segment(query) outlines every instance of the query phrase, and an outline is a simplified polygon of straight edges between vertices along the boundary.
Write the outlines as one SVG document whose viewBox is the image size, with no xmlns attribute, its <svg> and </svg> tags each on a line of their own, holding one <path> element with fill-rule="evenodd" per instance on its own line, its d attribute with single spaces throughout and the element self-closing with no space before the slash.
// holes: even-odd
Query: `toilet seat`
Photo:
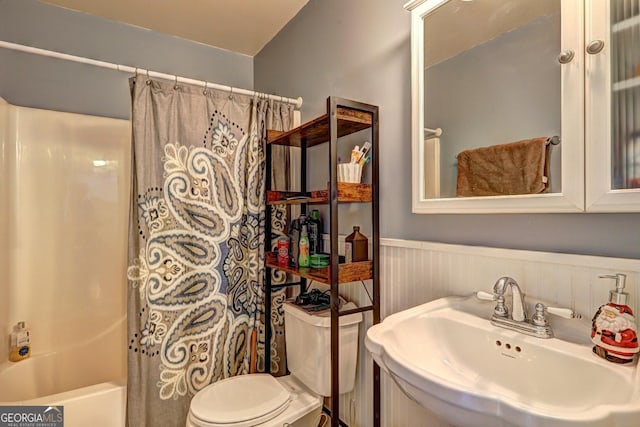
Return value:
<svg viewBox="0 0 640 427">
<path fill-rule="evenodd" d="M 268 374 L 252 374 L 228 378 L 207 386 L 195 395 L 191 402 L 189 416 L 192 424 L 203 427 L 248 427 L 268 421 L 286 410 L 291 400 L 290 393 L 272 376 Z"/>
</svg>

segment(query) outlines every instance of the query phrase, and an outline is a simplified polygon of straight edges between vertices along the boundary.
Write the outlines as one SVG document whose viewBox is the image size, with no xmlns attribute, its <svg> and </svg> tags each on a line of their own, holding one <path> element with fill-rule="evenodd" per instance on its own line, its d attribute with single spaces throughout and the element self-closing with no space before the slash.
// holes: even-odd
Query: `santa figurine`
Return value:
<svg viewBox="0 0 640 427">
<path fill-rule="evenodd" d="M 632 310 L 626 305 L 620 305 L 611 302 L 600 307 L 593 319 L 592 326 L 591 339 L 594 344 L 593 351 L 595 354 L 612 362 L 624 364 L 633 362 L 635 354 L 639 352 L 639 348 L 635 320 Z"/>
</svg>

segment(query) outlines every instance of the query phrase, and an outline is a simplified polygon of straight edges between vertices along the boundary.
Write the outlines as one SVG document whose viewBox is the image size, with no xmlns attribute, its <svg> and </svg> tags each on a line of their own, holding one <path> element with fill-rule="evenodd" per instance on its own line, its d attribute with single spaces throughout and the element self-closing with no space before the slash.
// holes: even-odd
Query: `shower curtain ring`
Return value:
<svg viewBox="0 0 640 427">
<path fill-rule="evenodd" d="M 206 95 L 208 94 L 207 88 L 207 84 L 206 80 L 204 86 L 203 95 L 207 96 Z"/>
<path fill-rule="evenodd" d="M 175 75 L 174 90 L 178 90 L 179 88 L 178 81 L 178 79 L 177 75 Z"/>
<path fill-rule="evenodd" d="M 229 100 L 233 100 L 233 87 L 230 86 L 230 93 L 228 97 Z"/>
<path fill-rule="evenodd" d="M 151 84 L 151 82 L 149 74 L 149 70 L 147 68 L 146 73 L 146 78 L 147 76 L 146 84 L 149 85 Z"/>
</svg>

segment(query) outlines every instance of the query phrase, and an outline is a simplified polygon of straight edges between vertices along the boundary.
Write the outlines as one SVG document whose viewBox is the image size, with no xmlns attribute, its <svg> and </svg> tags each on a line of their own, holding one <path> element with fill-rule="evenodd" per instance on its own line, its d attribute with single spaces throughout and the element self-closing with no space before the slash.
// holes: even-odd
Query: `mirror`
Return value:
<svg viewBox="0 0 640 427">
<path fill-rule="evenodd" d="M 567 23 L 578 16 L 578 6 L 574 0 L 520 0 L 513 2 L 498 0 L 416 0 L 404 6 L 412 12 L 412 99 L 413 212 L 418 213 L 557 212 L 583 210 L 583 96 L 582 79 L 574 69 L 580 65 L 578 58 L 562 65 L 558 58 L 565 46 L 578 46 L 582 39 L 577 27 L 568 29 Z"/>
</svg>

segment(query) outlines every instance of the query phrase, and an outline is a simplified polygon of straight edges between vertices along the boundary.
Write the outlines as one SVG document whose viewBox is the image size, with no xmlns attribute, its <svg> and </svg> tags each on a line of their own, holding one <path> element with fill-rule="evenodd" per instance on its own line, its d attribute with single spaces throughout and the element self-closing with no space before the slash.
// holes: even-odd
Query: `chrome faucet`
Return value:
<svg viewBox="0 0 640 427">
<path fill-rule="evenodd" d="M 500 278 L 494 285 L 493 289 L 495 298 L 498 303 L 494 310 L 494 315 L 501 317 L 508 318 L 508 309 L 504 303 L 504 295 L 508 287 L 511 287 L 512 297 L 512 309 L 511 318 L 512 320 L 521 322 L 526 321 L 526 312 L 524 299 L 524 295 L 514 278 L 505 276 Z"/>
<path fill-rule="evenodd" d="M 531 319 L 527 319 L 526 306 L 524 299 L 524 295 L 516 281 L 512 277 L 505 276 L 497 280 L 493 288 L 493 295 L 481 291 L 476 294 L 479 299 L 496 301 L 496 305 L 490 321 L 493 325 L 520 332 L 529 335 L 541 338 L 553 338 L 553 332 L 546 318 L 546 313 L 550 313 L 567 318 L 581 318 L 581 316 L 570 309 L 552 307 L 547 307 L 540 303 L 536 304 L 536 313 Z M 505 301 L 505 294 L 508 288 L 511 288 L 512 299 L 511 310 L 511 316 Z"/>
</svg>

